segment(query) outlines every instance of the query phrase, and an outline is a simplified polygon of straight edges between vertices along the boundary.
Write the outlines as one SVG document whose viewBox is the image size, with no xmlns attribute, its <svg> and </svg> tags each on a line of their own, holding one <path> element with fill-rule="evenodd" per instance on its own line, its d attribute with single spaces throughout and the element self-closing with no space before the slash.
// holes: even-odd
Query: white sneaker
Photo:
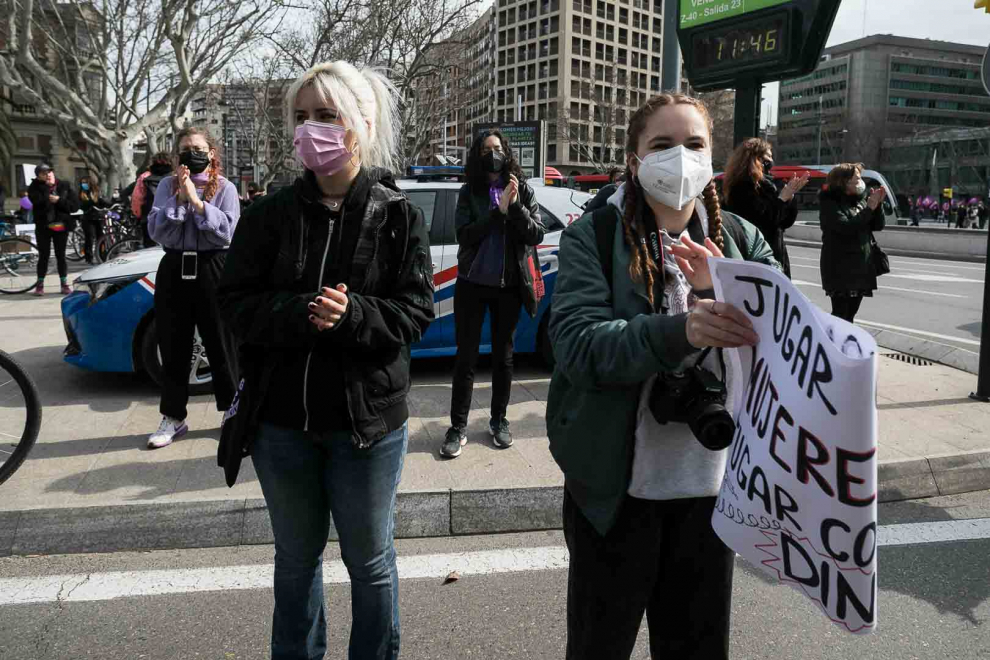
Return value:
<svg viewBox="0 0 990 660">
<path fill-rule="evenodd" d="M 172 443 L 174 439 L 185 434 L 188 430 L 188 427 L 184 420 L 179 420 L 166 416 L 164 416 L 156 432 L 151 435 L 148 440 L 147 445 L 149 449 L 163 448 Z"/>
</svg>

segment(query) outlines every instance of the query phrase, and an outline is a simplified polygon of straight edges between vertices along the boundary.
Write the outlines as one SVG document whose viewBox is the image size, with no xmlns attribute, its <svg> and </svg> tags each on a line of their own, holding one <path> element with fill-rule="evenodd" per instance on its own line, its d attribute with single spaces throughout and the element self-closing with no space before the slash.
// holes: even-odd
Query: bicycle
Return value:
<svg viewBox="0 0 990 660">
<path fill-rule="evenodd" d="M 38 278 L 37 268 L 38 268 L 39 253 L 37 245 L 23 237 L 9 237 L 0 239 L 0 294 L 19 294 L 27 292 L 36 285 Z M 52 271 L 54 259 L 50 259 L 46 275 Z"/>
<path fill-rule="evenodd" d="M 42 408 L 36 385 L 28 373 L 8 354 L 0 350 L 0 485 L 9 479 L 23 463 L 36 441 L 40 430 L 42 415 Z"/>
<path fill-rule="evenodd" d="M 123 241 L 130 239 L 136 239 L 140 241 L 142 238 L 138 219 L 134 217 L 119 204 L 115 204 L 107 209 L 98 209 L 103 215 L 103 234 L 96 243 L 94 250 L 94 255 L 101 264 L 110 260 L 111 249 Z M 118 252 L 124 248 L 122 246 Z"/>
</svg>

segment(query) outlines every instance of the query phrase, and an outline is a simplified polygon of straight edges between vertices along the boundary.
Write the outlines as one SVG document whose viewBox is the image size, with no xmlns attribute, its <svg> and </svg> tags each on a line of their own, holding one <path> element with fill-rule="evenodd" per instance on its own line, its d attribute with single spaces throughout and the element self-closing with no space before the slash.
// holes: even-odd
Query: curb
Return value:
<svg viewBox="0 0 990 660">
<path fill-rule="evenodd" d="M 895 351 L 950 367 L 975 375 L 979 375 L 979 353 L 959 348 L 931 340 L 922 339 L 888 330 L 880 329 L 865 325 L 858 326 L 873 335 L 878 345 L 883 348 Z"/>
<path fill-rule="evenodd" d="M 905 250 L 896 248 L 883 247 L 883 251 L 890 256 L 904 257 L 909 258 L 920 258 L 938 260 L 955 261 L 969 263 L 986 264 L 986 257 L 974 255 L 962 255 L 942 252 Z M 787 237 L 786 242 L 787 246 L 803 247 L 817 249 L 821 249 L 822 245 L 821 242 L 798 239 L 794 239 Z"/>
<path fill-rule="evenodd" d="M 264 499 L 245 499 L 156 504 L 118 505 L 0 512 L 0 557 L 14 555 L 40 555 L 159 550 L 273 544 L 273 536 Z M 409 491 L 397 494 L 395 538 L 439 537 L 552 530 L 560 529 L 563 485 L 479 490 Z M 882 503 L 972 492 L 990 488 L 990 451 L 971 452 L 883 462 L 878 465 L 878 501 Z M 331 525 L 330 540 L 337 540 L 337 530 Z"/>
</svg>

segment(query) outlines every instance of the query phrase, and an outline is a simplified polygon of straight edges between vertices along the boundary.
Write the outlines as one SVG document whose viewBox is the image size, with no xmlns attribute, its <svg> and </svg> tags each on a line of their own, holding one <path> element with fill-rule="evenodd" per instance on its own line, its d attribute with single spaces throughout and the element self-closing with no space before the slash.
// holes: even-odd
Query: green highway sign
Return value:
<svg viewBox="0 0 990 660">
<path fill-rule="evenodd" d="M 680 18 L 679 27 L 682 29 L 694 27 L 715 21 L 742 16 L 747 13 L 787 3 L 792 0 L 680 0 Z"/>
</svg>

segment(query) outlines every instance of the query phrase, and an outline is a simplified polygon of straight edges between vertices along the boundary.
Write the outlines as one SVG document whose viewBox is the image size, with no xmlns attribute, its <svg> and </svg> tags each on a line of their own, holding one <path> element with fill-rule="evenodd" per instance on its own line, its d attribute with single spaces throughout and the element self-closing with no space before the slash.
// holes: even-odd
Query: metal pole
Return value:
<svg viewBox="0 0 990 660">
<path fill-rule="evenodd" d="M 675 0 L 665 0 L 663 4 L 662 62 L 661 71 L 661 91 L 679 91 L 681 84 L 681 54 L 677 36 L 677 30 L 679 18 L 679 2 Z"/>
<path fill-rule="evenodd" d="M 821 165 L 822 130 L 823 128 L 822 103 L 822 98 L 820 95 L 819 102 L 818 123 L 817 146 L 817 165 Z"/>
<path fill-rule="evenodd" d="M 748 86 L 736 88 L 734 120 L 734 147 L 749 138 L 757 136 L 759 127 L 760 105 L 762 84 L 753 83 Z"/>
<path fill-rule="evenodd" d="M 970 398 L 986 403 L 990 403 L 990 259 L 986 264 L 984 284 L 983 311 L 981 330 L 981 335 L 978 384 L 976 392 L 970 394 Z M 987 243 L 990 250 L 990 231 L 988 231 Z"/>
</svg>

